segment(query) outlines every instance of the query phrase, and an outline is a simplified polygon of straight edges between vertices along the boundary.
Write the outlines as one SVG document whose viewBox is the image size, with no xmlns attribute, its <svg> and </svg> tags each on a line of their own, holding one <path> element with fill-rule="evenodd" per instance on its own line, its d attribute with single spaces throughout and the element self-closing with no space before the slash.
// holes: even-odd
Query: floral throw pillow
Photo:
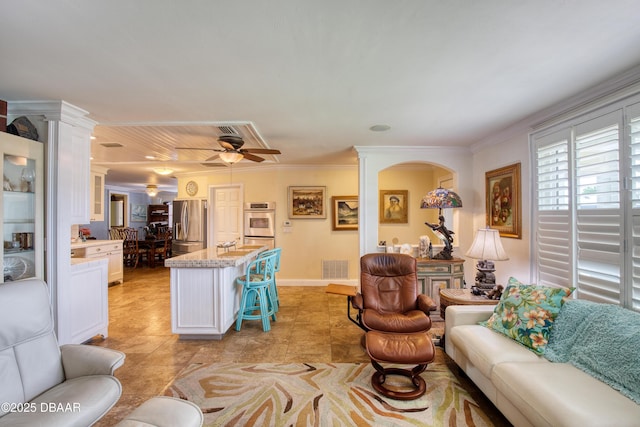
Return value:
<svg viewBox="0 0 640 427">
<path fill-rule="evenodd" d="M 492 316 L 485 322 L 481 322 L 481 324 L 519 342 L 538 354 L 543 354 L 549 339 L 549 333 L 558 314 L 567 297 L 571 294 L 574 288 L 555 288 L 532 285 L 526 285 L 511 277 Z"/>
</svg>

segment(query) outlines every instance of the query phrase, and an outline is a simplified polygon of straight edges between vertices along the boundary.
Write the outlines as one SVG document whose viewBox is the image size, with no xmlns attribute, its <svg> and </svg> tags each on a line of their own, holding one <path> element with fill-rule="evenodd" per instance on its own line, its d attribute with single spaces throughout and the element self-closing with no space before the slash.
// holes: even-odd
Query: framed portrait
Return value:
<svg viewBox="0 0 640 427">
<path fill-rule="evenodd" d="M 379 218 L 379 223 L 383 224 L 388 223 L 408 223 L 408 190 L 380 190 L 379 199 L 380 199 Z"/>
<path fill-rule="evenodd" d="M 522 239 L 521 211 L 521 178 L 520 174 L 521 166 L 520 162 L 503 168 L 486 172 L 486 181 L 485 185 L 486 199 L 486 214 L 488 227 L 499 230 L 500 236 L 505 237 Z"/>
<path fill-rule="evenodd" d="M 358 230 L 358 214 L 359 202 L 357 196 L 332 196 L 332 220 L 333 230 Z"/>
<path fill-rule="evenodd" d="M 288 214 L 290 219 L 307 219 L 326 218 L 326 186 L 288 186 L 289 193 L 288 198 Z"/>
</svg>

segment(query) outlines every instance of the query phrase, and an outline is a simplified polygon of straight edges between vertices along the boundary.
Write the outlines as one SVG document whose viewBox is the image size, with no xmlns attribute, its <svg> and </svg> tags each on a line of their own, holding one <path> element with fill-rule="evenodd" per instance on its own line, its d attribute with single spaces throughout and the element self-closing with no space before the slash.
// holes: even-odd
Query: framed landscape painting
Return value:
<svg viewBox="0 0 640 427">
<path fill-rule="evenodd" d="M 333 211 L 332 220 L 333 230 L 358 230 L 358 214 L 359 202 L 357 196 L 332 196 L 332 205 Z"/>
<path fill-rule="evenodd" d="M 326 186 L 288 186 L 289 193 L 288 200 L 288 210 L 289 218 L 294 219 L 305 219 L 326 218 Z"/>
<path fill-rule="evenodd" d="M 501 237 L 522 238 L 521 215 L 521 201 L 520 162 L 503 168 L 486 172 L 486 214 L 488 227 L 499 230 Z"/>
</svg>

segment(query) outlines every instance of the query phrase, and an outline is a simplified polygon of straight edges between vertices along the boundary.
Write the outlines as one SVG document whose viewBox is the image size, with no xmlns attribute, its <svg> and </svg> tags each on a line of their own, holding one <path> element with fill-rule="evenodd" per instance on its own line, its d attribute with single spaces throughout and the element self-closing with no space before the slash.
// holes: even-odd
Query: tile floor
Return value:
<svg viewBox="0 0 640 427">
<path fill-rule="evenodd" d="M 280 310 L 270 332 L 262 332 L 260 321 L 244 321 L 240 333 L 232 327 L 220 341 L 206 340 L 179 340 L 177 335 L 171 334 L 169 269 L 162 267 L 125 268 L 125 283 L 109 287 L 109 337 L 103 340 L 97 339 L 92 344 L 119 350 L 127 354 L 125 364 L 115 372 L 123 387 L 122 396 L 118 403 L 96 426 L 103 427 L 112 426 L 147 399 L 162 393 L 164 389 L 180 371 L 191 363 L 204 362 L 369 362 L 368 356 L 360 346 L 361 330 L 346 318 L 346 297 L 324 293 L 324 287 L 279 286 Z M 510 425 L 493 406 L 465 377 L 459 378 L 498 426 Z M 455 366 L 439 348 L 436 361 Z M 441 323 L 435 323 L 434 330 L 443 328 Z"/>
</svg>

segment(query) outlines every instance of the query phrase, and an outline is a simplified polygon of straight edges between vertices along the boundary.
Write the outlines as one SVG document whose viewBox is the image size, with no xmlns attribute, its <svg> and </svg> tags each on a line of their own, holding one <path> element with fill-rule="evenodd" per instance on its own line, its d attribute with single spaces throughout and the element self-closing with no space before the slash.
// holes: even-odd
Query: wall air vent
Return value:
<svg viewBox="0 0 640 427">
<path fill-rule="evenodd" d="M 348 279 L 348 260 L 322 260 L 322 279 L 328 280 L 333 279 Z"/>
<path fill-rule="evenodd" d="M 111 142 L 113 143 L 101 143 L 100 145 L 107 148 L 116 148 L 123 147 L 123 145 L 119 143 Z"/>
</svg>

